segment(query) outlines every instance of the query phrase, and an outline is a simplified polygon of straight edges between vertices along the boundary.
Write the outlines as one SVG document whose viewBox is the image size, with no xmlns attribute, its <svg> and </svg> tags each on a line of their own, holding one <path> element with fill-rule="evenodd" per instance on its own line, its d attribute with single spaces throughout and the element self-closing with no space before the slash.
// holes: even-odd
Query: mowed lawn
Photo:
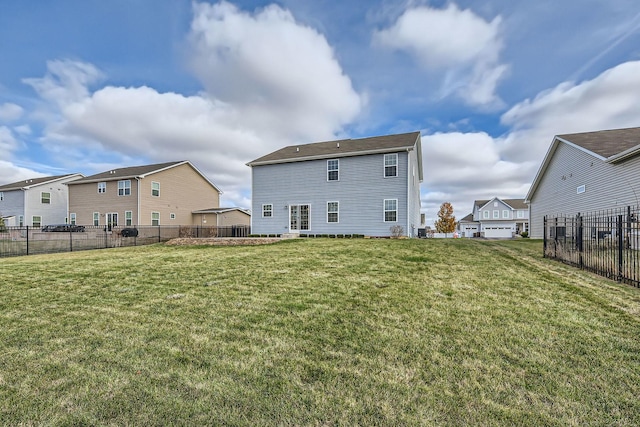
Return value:
<svg viewBox="0 0 640 427">
<path fill-rule="evenodd" d="M 261 246 L 211 247 L 152 246 L 0 259 L 0 425 L 112 425 L 116 426 L 215 425 L 391 426 L 406 425 L 567 425 L 640 426 L 640 291 L 543 258 L 541 241 L 397 240 L 302 239 Z"/>
</svg>

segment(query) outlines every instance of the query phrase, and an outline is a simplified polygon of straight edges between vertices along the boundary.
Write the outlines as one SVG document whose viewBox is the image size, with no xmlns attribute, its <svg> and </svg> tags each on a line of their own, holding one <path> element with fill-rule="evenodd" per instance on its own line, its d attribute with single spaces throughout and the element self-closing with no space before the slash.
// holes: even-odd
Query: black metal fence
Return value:
<svg viewBox="0 0 640 427">
<path fill-rule="evenodd" d="M 126 227 L 86 227 L 80 226 L 66 227 L 58 226 L 54 228 L 46 227 L 3 227 L 0 231 L 0 257 L 16 256 L 38 254 L 74 251 L 145 245 L 167 241 L 174 238 L 187 237 L 249 237 L 251 227 L 239 225 L 222 227 L 210 226 L 148 226 Z"/>
<path fill-rule="evenodd" d="M 621 282 L 627 283 L 640 288 L 640 207 L 629 207 L 573 216 L 544 217 L 544 256 L 558 260 Z"/>
</svg>

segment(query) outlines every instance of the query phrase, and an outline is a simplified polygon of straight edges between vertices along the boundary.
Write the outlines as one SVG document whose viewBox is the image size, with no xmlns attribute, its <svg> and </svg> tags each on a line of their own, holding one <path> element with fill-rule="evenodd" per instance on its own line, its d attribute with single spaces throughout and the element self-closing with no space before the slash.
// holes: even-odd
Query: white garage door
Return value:
<svg viewBox="0 0 640 427">
<path fill-rule="evenodd" d="M 486 238 L 512 238 L 512 232 L 511 227 L 485 227 L 484 232 Z"/>
</svg>

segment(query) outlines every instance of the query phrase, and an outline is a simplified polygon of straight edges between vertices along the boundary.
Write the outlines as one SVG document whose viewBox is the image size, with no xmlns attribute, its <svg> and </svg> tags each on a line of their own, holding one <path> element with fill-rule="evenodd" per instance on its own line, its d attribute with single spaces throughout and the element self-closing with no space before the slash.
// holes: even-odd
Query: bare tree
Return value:
<svg viewBox="0 0 640 427">
<path fill-rule="evenodd" d="M 453 214 L 453 206 L 448 202 L 444 202 L 440 207 L 438 214 L 438 218 L 435 222 L 435 227 L 438 233 L 454 233 L 456 225 L 456 220 Z"/>
</svg>

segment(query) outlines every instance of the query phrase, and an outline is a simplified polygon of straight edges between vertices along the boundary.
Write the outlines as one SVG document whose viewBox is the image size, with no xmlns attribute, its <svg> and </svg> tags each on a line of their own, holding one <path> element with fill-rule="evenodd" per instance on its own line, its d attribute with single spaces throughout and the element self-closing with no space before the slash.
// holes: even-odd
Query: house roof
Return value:
<svg viewBox="0 0 640 427">
<path fill-rule="evenodd" d="M 490 202 L 497 199 L 506 204 L 513 209 L 529 209 L 525 202 L 525 199 L 503 199 L 496 197 L 492 199 L 488 200 L 476 200 L 473 204 L 479 208 L 481 208 L 486 205 Z"/>
<path fill-rule="evenodd" d="M 527 194 L 525 201 L 529 202 L 533 196 L 556 150 L 560 143 L 564 143 L 572 146 L 577 149 L 587 153 L 603 162 L 615 164 L 640 154 L 640 127 L 606 130 L 590 132 L 570 134 L 556 135 L 553 140 Z"/>
<path fill-rule="evenodd" d="M 640 126 L 633 128 L 604 130 L 592 132 L 558 135 L 555 137 L 564 142 L 572 144 L 597 156 L 602 160 L 615 161 L 621 156 L 627 157 L 630 155 L 640 153 Z"/>
<path fill-rule="evenodd" d="M 271 164 L 286 163 L 320 159 L 352 156 L 381 153 L 387 153 L 412 150 L 417 145 L 419 160 L 420 177 L 422 181 L 422 165 L 420 132 L 416 132 L 354 139 L 346 139 L 288 146 L 278 150 L 247 163 L 248 166 L 255 166 Z"/>
<path fill-rule="evenodd" d="M 216 208 L 202 209 L 194 211 L 193 212 L 194 214 L 207 213 L 219 214 L 234 211 L 238 211 L 245 214 L 250 216 L 251 214 L 249 210 L 243 208 L 237 207 L 226 207 L 222 208 Z"/>
<path fill-rule="evenodd" d="M 474 222 L 473 217 L 473 213 L 471 213 L 460 219 L 459 223 L 460 222 Z"/>
<path fill-rule="evenodd" d="M 80 184 L 127 179 L 144 178 L 149 175 L 157 173 L 180 165 L 187 164 L 193 168 L 204 179 L 219 192 L 222 193 L 220 189 L 214 184 L 192 164 L 188 161 L 185 160 L 147 165 L 136 166 L 113 169 L 89 176 L 82 178 L 69 184 Z"/>
<path fill-rule="evenodd" d="M 25 190 L 37 185 L 40 185 L 60 180 L 74 176 L 82 176 L 81 174 L 75 173 L 74 174 L 70 174 L 54 176 L 49 176 L 29 179 L 18 181 L 0 186 L 0 191 Z"/>
</svg>

